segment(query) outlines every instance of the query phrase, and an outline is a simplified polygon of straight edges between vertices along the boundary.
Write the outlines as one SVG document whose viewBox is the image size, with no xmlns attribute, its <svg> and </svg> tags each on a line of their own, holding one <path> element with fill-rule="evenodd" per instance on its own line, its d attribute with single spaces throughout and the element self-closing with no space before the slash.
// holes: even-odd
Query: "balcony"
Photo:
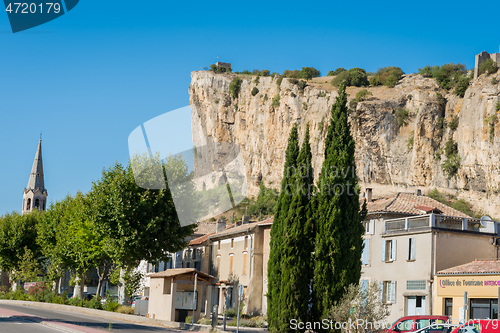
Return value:
<svg viewBox="0 0 500 333">
<path fill-rule="evenodd" d="M 466 218 L 442 215 L 438 214 L 429 214 L 423 215 L 402 218 L 390 219 L 385 221 L 385 234 L 404 232 L 407 231 L 415 231 L 433 228 L 447 229 L 487 233 L 498 235 L 500 230 L 496 221 L 492 220 L 484 220 L 473 218 Z"/>
</svg>

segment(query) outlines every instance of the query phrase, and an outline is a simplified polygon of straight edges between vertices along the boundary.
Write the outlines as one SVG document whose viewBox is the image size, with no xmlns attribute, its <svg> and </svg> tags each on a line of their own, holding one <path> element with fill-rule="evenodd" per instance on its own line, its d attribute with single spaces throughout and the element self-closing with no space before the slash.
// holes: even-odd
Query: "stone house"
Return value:
<svg viewBox="0 0 500 333">
<path fill-rule="evenodd" d="M 479 258 L 498 259 L 498 248 L 499 230 L 497 221 L 476 219 L 419 193 L 400 193 L 390 197 L 373 200 L 371 189 L 366 189 L 368 215 L 365 221 L 364 249 L 362 255 L 362 274 L 360 284 L 365 286 L 375 280 L 380 286 L 380 301 L 388 304 L 390 315 L 387 319 L 390 323 L 403 316 L 422 314 L 434 314 L 442 307 L 432 303 L 436 299 L 434 275 L 438 272 L 447 268 L 467 263 Z"/>
</svg>

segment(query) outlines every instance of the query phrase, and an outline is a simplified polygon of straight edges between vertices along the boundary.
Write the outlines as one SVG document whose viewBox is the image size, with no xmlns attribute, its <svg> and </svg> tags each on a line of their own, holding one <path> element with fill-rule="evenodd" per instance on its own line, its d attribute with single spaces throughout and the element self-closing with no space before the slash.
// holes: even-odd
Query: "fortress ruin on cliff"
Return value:
<svg viewBox="0 0 500 333">
<path fill-rule="evenodd" d="M 479 67 L 481 63 L 482 63 L 488 59 L 491 59 L 499 65 L 500 65 L 500 53 L 489 54 L 488 52 L 484 51 L 481 52 L 481 53 L 475 56 L 475 58 L 474 79 L 477 79 L 479 71 Z"/>
</svg>

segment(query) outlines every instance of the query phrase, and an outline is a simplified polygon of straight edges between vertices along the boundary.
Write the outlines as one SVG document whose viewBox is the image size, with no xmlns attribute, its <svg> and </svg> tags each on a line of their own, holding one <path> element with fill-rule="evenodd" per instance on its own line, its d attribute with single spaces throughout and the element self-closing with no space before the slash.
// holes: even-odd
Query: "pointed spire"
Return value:
<svg viewBox="0 0 500 333">
<path fill-rule="evenodd" d="M 41 191 L 45 191 L 44 178 L 43 170 L 42 155 L 42 151 L 41 144 L 42 140 L 40 139 L 31 172 L 27 188 L 27 190 L 35 190 L 37 189 Z"/>
</svg>

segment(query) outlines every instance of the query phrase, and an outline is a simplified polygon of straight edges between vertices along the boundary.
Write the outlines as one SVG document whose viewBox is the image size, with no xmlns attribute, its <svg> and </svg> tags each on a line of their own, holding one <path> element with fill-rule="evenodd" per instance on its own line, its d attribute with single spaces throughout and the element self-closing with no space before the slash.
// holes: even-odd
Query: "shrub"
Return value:
<svg viewBox="0 0 500 333">
<path fill-rule="evenodd" d="M 496 113 L 491 115 L 484 121 L 487 122 L 489 125 L 489 137 L 491 142 L 493 142 L 494 138 L 494 136 L 495 124 L 497 120 L 497 116 Z"/>
<path fill-rule="evenodd" d="M 94 309 L 102 310 L 103 308 L 103 304 L 101 303 L 100 296 L 99 298 L 96 294 L 92 299 L 85 304 L 85 307 L 89 308 Z"/>
<path fill-rule="evenodd" d="M 286 70 L 283 72 L 283 76 L 287 78 L 293 78 L 297 79 L 301 78 L 301 72 L 298 70 Z"/>
<path fill-rule="evenodd" d="M 120 305 L 116 308 L 115 312 L 125 314 L 134 314 L 134 308 L 127 306 Z"/>
<path fill-rule="evenodd" d="M 462 98 L 463 98 L 471 80 L 471 78 L 467 76 L 463 75 L 459 78 L 459 79 L 458 83 L 456 85 L 454 90 L 454 94 Z"/>
<path fill-rule="evenodd" d="M 237 309 L 233 308 L 228 308 L 224 311 L 224 315 L 225 313 L 227 317 L 236 317 L 237 315 Z"/>
<path fill-rule="evenodd" d="M 495 111 L 500 111 L 500 101 L 497 101 L 496 105 L 495 106 Z"/>
<path fill-rule="evenodd" d="M 453 155 L 458 153 L 458 145 L 456 142 L 455 143 L 451 137 L 446 143 L 445 146 L 445 156 L 448 158 L 452 156 Z"/>
<path fill-rule="evenodd" d="M 231 82 L 229 88 L 230 95 L 235 98 L 237 98 L 239 94 L 241 86 L 242 81 L 243 80 L 238 77 L 235 77 Z"/>
<path fill-rule="evenodd" d="M 472 217 L 475 217 L 480 218 L 482 214 L 475 213 L 472 209 L 472 205 L 466 201 L 462 199 L 458 199 L 460 200 L 457 200 L 451 204 L 451 207 Z"/>
<path fill-rule="evenodd" d="M 399 67 L 383 67 L 378 70 L 370 79 L 370 84 L 374 86 L 379 85 L 384 85 L 390 87 L 394 87 L 401 78 L 404 73 Z"/>
<path fill-rule="evenodd" d="M 77 306 L 83 307 L 82 306 L 84 305 L 84 301 L 80 298 L 78 297 L 75 297 L 68 299 L 68 305 Z"/>
<path fill-rule="evenodd" d="M 407 100 L 412 100 L 413 96 L 410 94 L 408 95 L 407 96 Z"/>
<path fill-rule="evenodd" d="M 318 124 L 318 130 L 321 135 L 323 133 L 324 125 L 324 119 L 325 121 L 324 115 L 321 120 Z"/>
<path fill-rule="evenodd" d="M 113 300 L 109 297 L 107 297 L 106 301 L 103 306 L 104 310 L 112 312 L 115 312 L 120 305 L 119 303 Z"/>
<path fill-rule="evenodd" d="M 479 75 L 486 74 L 484 73 L 491 74 L 495 73 L 498 71 L 498 67 L 496 63 L 490 58 L 485 61 L 481 63 L 479 67 L 478 74 Z"/>
<path fill-rule="evenodd" d="M 331 84 L 335 86 L 340 86 L 343 82 L 347 85 L 345 86 L 350 86 L 351 84 L 351 76 L 348 71 L 343 71 L 337 75 L 332 79 Z"/>
<path fill-rule="evenodd" d="M 446 127 L 445 121 L 444 117 L 438 117 L 437 122 L 438 135 L 441 137 L 443 136 L 445 127 Z"/>
<path fill-rule="evenodd" d="M 67 299 L 67 298 L 64 297 L 60 295 L 54 295 L 51 300 L 50 302 L 56 304 L 65 304 Z"/>
<path fill-rule="evenodd" d="M 304 110 L 307 110 L 307 106 L 306 102 L 303 102 L 302 106 Z"/>
<path fill-rule="evenodd" d="M 399 126 L 403 126 L 407 124 L 410 116 L 409 109 L 399 108 L 395 111 L 395 118 L 396 122 Z"/>
<path fill-rule="evenodd" d="M 448 206 L 450 205 L 450 203 L 446 196 L 438 191 L 437 189 L 433 189 L 432 191 L 427 194 L 427 196 L 439 202 Z"/>
<path fill-rule="evenodd" d="M 300 72 L 300 77 L 304 79 L 308 80 L 314 77 L 319 77 L 320 75 L 320 71 L 312 67 L 303 67 L 301 71 Z"/>
<path fill-rule="evenodd" d="M 317 96 L 320 97 L 326 97 L 326 92 L 325 91 L 321 91 L 319 95 Z"/>
<path fill-rule="evenodd" d="M 454 131 L 458 128 L 459 120 L 458 116 L 456 116 L 452 117 L 452 118 L 448 124 L 448 127 L 453 131 Z"/>
<path fill-rule="evenodd" d="M 263 100 L 265 103 L 268 99 L 268 95 L 266 93 L 263 98 Z"/>
<path fill-rule="evenodd" d="M 357 94 L 356 93 L 355 100 L 359 102 L 362 101 L 366 100 L 367 97 L 373 95 L 372 93 L 365 89 L 361 89 Z"/>
<path fill-rule="evenodd" d="M 328 76 L 335 76 L 341 73 L 341 72 L 345 72 L 346 70 L 344 68 L 340 67 L 335 70 L 336 71 L 330 70 L 327 75 Z"/>
<path fill-rule="evenodd" d="M 497 81 L 496 77 L 493 77 L 491 81 L 492 86 L 493 85 L 497 84 L 498 81 Z"/>
<path fill-rule="evenodd" d="M 292 98 L 295 98 L 296 96 L 294 92 L 291 92 L 290 95 Z"/>
<path fill-rule="evenodd" d="M 280 97 L 279 93 L 273 98 L 272 102 L 272 106 L 275 108 L 279 107 L 280 103 Z"/>
<path fill-rule="evenodd" d="M 252 96 L 254 96 L 258 94 L 259 90 L 257 87 L 254 87 L 251 92 Z"/>
<path fill-rule="evenodd" d="M 264 318 L 259 316 L 260 317 L 256 317 L 249 319 L 240 319 L 239 324 L 243 327 L 262 328 L 266 328 L 267 326 L 265 321 Z M 236 326 L 238 321 L 234 321 L 227 324 L 229 326 Z"/>
<path fill-rule="evenodd" d="M 414 131 L 412 131 L 409 138 L 408 137 L 407 146 L 408 150 L 412 150 L 414 145 Z"/>
<path fill-rule="evenodd" d="M 421 74 L 425 77 L 434 77 L 441 88 L 448 90 L 455 86 L 458 82 L 461 76 L 465 75 L 467 71 L 464 64 L 455 64 L 451 63 L 440 66 L 428 66 L 428 65 L 421 69 L 419 69 L 419 74 Z"/>
<path fill-rule="evenodd" d="M 441 109 L 445 109 L 445 107 L 447 102 L 443 95 L 439 93 L 436 93 L 436 98 L 439 105 Z"/>
<path fill-rule="evenodd" d="M 257 76 L 254 81 L 254 84 L 257 85 L 259 84 L 260 80 L 260 76 Z"/>
<path fill-rule="evenodd" d="M 453 154 L 445 160 L 441 166 L 443 170 L 448 177 L 448 179 L 450 179 L 457 174 L 458 171 L 460 167 L 460 163 L 461 159 L 459 155 L 457 154 Z"/>
<path fill-rule="evenodd" d="M 279 88 L 281 84 L 284 77 L 283 75 L 280 75 L 277 80 L 277 84 Z"/>
<path fill-rule="evenodd" d="M 232 70 L 231 68 L 227 68 L 222 66 L 218 66 L 215 64 L 211 64 L 209 69 L 215 73 L 222 73 L 231 72 Z"/>
</svg>

